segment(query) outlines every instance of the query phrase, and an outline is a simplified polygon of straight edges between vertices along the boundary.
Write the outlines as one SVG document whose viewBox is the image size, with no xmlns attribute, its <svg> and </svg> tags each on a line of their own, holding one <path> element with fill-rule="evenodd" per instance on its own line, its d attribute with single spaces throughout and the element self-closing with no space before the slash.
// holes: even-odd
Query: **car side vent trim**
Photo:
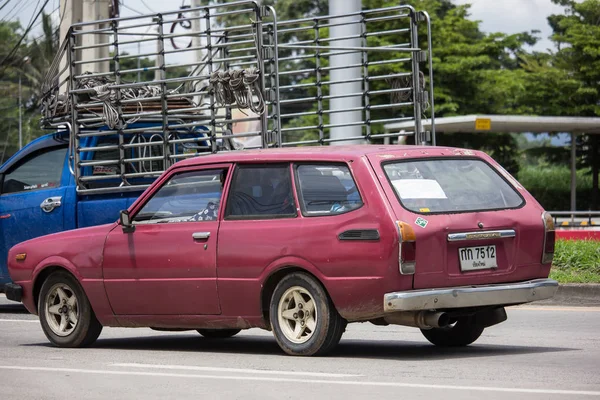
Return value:
<svg viewBox="0 0 600 400">
<path fill-rule="evenodd" d="M 378 230 L 370 229 L 366 229 L 364 230 L 349 230 L 342 233 L 338 235 L 339 240 L 358 240 L 375 241 L 380 239 L 380 235 Z"/>
</svg>

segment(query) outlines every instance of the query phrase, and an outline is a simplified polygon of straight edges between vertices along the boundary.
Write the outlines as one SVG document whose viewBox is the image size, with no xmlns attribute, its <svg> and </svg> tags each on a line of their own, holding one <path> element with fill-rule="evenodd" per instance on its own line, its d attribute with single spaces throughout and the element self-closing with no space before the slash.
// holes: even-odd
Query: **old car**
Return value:
<svg viewBox="0 0 600 400">
<path fill-rule="evenodd" d="M 554 228 L 552 218 L 522 186 L 488 155 L 477 151 L 439 147 L 356 145 L 237 151 L 189 159 L 173 165 L 120 216 L 118 222 L 40 237 L 14 246 L 7 257 L 12 282 L 6 288 L 8 299 L 22 301 L 30 312 L 39 315 L 42 329 L 52 344 L 63 347 L 79 347 L 93 344 L 104 326 L 147 327 L 162 330 L 195 330 L 209 338 L 228 338 L 247 328 L 271 329 L 279 346 L 290 355 L 322 355 L 336 347 L 348 323 L 369 321 L 379 325 L 396 324 L 420 328 L 426 339 L 438 346 L 465 346 L 477 340 L 484 330 L 507 319 L 505 307 L 551 298 L 559 285 L 548 278 L 554 251 Z"/>
</svg>

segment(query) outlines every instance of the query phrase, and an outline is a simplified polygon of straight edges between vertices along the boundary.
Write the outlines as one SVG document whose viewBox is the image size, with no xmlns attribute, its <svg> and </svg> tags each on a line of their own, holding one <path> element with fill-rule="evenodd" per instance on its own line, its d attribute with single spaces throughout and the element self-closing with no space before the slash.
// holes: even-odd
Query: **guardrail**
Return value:
<svg viewBox="0 0 600 400">
<path fill-rule="evenodd" d="M 596 218 L 600 218 L 600 211 L 551 211 L 550 213 L 554 220 L 555 226 L 559 226 L 563 227 L 568 226 L 587 227 L 600 226 L 600 222 L 597 223 L 591 219 Z M 559 223 L 558 218 L 562 216 L 563 217 L 570 217 L 570 221 L 563 221 Z M 577 217 L 582 218 L 580 217 L 586 218 L 587 216 L 587 220 L 579 221 L 574 221 Z"/>
</svg>

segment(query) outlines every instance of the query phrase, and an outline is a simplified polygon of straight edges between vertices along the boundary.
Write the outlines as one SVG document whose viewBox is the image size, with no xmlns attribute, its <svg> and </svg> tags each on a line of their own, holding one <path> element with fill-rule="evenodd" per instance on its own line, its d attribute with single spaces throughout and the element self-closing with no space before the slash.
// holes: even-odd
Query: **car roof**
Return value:
<svg viewBox="0 0 600 400">
<path fill-rule="evenodd" d="M 345 161 L 372 155 L 390 159 L 407 157 L 414 158 L 444 156 L 480 156 L 481 152 L 473 150 L 436 146 L 392 145 L 366 145 L 320 146 L 311 146 L 227 151 L 200 157 L 194 157 L 177 163 L 177 167 L 219 163 L 242 162 L 248 162 L 252 163 L 263 162 L 318 161 Z"/>
</svg>

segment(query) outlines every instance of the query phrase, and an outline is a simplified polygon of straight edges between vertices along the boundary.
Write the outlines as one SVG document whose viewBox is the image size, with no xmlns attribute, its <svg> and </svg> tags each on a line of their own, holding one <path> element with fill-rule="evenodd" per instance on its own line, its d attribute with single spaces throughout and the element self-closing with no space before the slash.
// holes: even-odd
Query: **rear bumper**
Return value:
<svg viewBox="0 0 600 400">
<path fill-rule="evenodd" d="M 384 295 L 384 312 L 407 311 L 428 310 L 454 308 L 461 308 L 494 305 L 503 305 L 520 304 L 552 298 L 558 289 L 558 282 L 550 279 L 537 279 L 529 281 L 515 283 L 432 289 L 388 293 Z"/>
<path fill-rule="evenodd" d="M 22 298 L 23 288 L 19 285 L 12 283 L 8 283 L 4 285 L 4 289 L 5 293 L 7 299 L 12 301 L 21 302 Z"/>
</svg>

